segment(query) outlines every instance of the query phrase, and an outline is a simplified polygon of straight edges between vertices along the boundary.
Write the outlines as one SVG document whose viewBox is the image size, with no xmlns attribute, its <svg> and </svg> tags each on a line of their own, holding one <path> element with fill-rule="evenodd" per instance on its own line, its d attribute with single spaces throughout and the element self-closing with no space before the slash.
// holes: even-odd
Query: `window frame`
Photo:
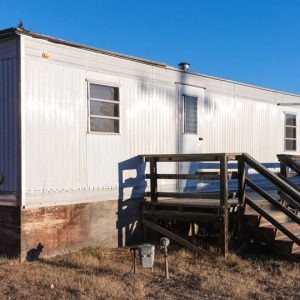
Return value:
<svg viewBox="0 0 300 300">
<path fill-rule="evenodd" d="M 121 135 L 121 100 L 120 102 L 121 96 L 121 89 L 119 84 L 115 83 L 101 81 L 93 80 L 86 79 L 87 85 L 87 133 L 91 134 L 112 135 Z M 108 116 L 103 116 L 91 115 L 90 110 L 90 101 L 96 101 L 100 102 L 118 104 L 118 108 L 119 112 L 118 117 Z M 118 90 L 118 97 L 119 101 L 102 99 L 91 98 L 90 93 L 91 90 L 90 85 L 92 84 L 99 85 L 108 87 L 117 88 Z M 97 131 L 91 130 L 91 117 L 96 118 L 103 119 L 118 120 L 119 122 L 119 128 L 118 132 Z"/>
<path fill-rule="evenodd" d="M 183 134 L 188 135 L 198 135 L 198 116 L 198 105 L 199 97 L 196 95 L 188 94 L 184 94 L 182 95 L 183 101 L 183 126 L 182 128 Z M 196 98 L 197 103 L 196 116 L 197 123 L 196 132 L 186 132 L 186 111 L 185 107 L 186 101 L 186 97 L 189 97 Z"/>
<path fill-rule="evenodd" d="M 297 145 L 298 147 L 297 136 L 298 131 L 297 128 L 298 121 L 297 118 L 297 114 L 298 113 L 294 112 L 285 111 L 284 114 L 284 152 L 297 152 Z M 286 129 L 287 127 L 291 128 L 295 128 L 296 133 L 295 134 L 295 138 L 287 138 L 286 135 Z M 286 125 L 286 116 L 288 115 L 293 115 L 295 117 L 296 125 Z M 295 150 L 290 150 L 286 148 L 286 140 L 296 141 L 296 145 Z"/>
</svg>

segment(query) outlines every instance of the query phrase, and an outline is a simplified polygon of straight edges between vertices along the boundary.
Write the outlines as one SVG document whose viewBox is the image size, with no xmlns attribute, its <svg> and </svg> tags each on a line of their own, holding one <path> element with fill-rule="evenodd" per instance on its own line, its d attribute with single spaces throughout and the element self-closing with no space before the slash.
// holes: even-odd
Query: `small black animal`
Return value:
<svg viewBox="0 0 300 300">
<path fill-rule="evenodd" d="M 27 253 L 26 260 L 29 261 L 34 261 L 38 260 L 39 257 L 44 247 L 41 243 L 39 243 L 36 248 L 30 249 Z"/>
</svg>

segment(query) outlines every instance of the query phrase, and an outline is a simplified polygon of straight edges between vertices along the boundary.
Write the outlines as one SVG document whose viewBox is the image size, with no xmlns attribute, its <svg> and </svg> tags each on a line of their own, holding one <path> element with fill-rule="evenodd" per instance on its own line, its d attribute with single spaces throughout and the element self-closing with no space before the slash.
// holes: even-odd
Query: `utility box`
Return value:
<svg viewBox="0 0 300 300">
<path fill-rule="evenodd" d="M 153 268 L 155 253 L 155 246 L 151 244 L 147 243 L 138 246 L 139 254 L 141 262 L 143 268 Z"/>
</svg>

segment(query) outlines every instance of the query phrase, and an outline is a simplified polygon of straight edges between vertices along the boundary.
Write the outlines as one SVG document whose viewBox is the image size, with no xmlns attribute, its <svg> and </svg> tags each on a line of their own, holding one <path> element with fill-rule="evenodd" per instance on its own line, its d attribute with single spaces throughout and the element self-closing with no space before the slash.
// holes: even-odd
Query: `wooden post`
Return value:
<svg viewBox="0 0 300 300">
<path fill-rule="evenodd" d="M 286 169 L 286 164 L 282 161 L 280 161 L 280 174 L 281 174 L 285 177 L 287 177 L 287 169 L 286 171 L 287 167 Z"/>
<path fill-rule="evenodd" d="M 220 238 L 221 254 L 225 257 L 226 257 L 228 253 L 228 162 L 226 154 L 223 154 L 220 159 L 220 206 L 223 216 L 222 215 L 221 234 Z"/>
<path fill-rule="evenodd" d="M 243 159 L 244 158 L 240 156 L 238 159 L 238 193 L 239 205 L 243 207 L 244 207 L 245 201 L 245 163 Z"/>
<path fill-rule="evenodd" d="M 242 221 L 244 213 L 245 207 L 245 162 L 242 156 L 239 156 L 238 159 L 238 197 L 239 205 L 238 210 L 239 208 L 238 215 L 239 213 L 238 230 L 238 234 L 241 239 L 242 237 L 241 238 L 242 230 Z"/>
<path fill-rule="evenodd" d="M 158 201 L 157 196 L 157 162 L 156 158 L 152 157 L 150 160 L 150 184 L 151 202 L 156 202 Z"/>
</svg>

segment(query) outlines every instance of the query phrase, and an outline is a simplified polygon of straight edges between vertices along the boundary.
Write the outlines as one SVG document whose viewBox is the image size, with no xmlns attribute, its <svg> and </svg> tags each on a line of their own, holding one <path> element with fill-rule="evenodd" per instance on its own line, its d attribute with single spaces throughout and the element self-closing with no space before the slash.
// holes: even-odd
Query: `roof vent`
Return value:
<svg viewBox="0 0 300 300">
<path fill-rule="evenodd" d="M 184 71 L 188 71 L 190 67 L 190 63 L 186 62 L 182 62 L 178 64 L 179 68 Z"/>
</svg>

